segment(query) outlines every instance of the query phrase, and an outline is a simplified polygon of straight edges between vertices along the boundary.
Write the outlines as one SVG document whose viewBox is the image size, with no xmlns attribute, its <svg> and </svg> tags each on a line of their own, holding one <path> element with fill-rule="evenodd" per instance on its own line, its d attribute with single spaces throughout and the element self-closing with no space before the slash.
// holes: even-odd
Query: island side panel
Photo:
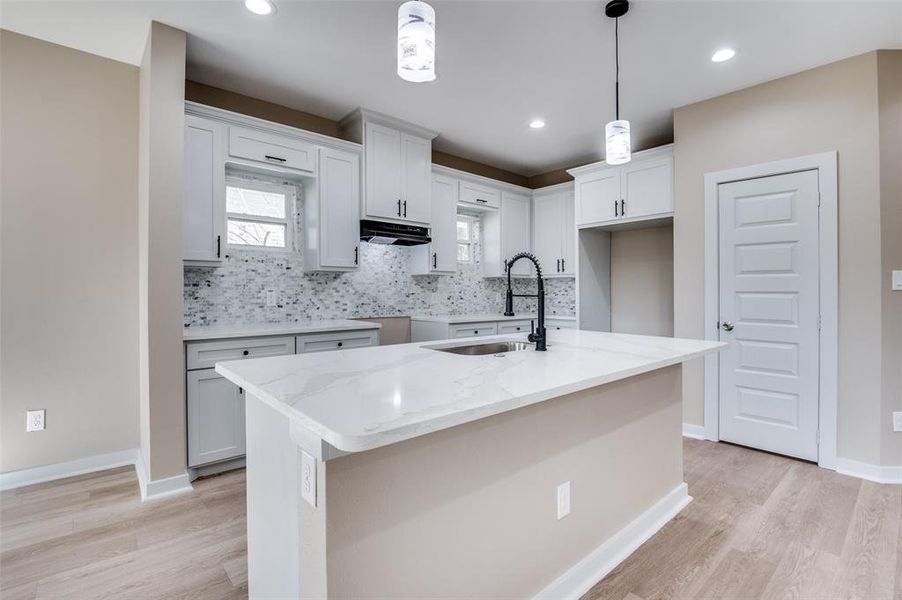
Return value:
<svg viewBox="0 0 902 600">
<path fill-rule="evenodd" d="M 677 365 L 367 452 L 348 455 L 325 463 L 329 483 L 326 493 L 328 593 L 333 598 L 422 597 L 531 597 L 648 509 L 682 484 L 681 366 Z M 556 510 L 556 488 L 567 480 L 571 486 L 571 514 L 558 521 Z"/>
<path fill-rule="evenodd" d="M 248 585 L 250 598 L 296 598 L 302 596 L 325 597 L 325 497 L 318 499 L 319 511 L 300 499 L 300 450 L 291 438 L 288 418 L 248 393 L 246 403 L 247 475 Z"/>
</svg>

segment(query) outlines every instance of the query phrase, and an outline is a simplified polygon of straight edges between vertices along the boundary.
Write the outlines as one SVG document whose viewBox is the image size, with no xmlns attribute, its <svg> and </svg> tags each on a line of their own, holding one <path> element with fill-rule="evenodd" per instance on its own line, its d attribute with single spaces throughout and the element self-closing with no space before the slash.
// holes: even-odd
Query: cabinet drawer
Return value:
<svg viewBox="0 0 902 600">
<path fill-rule="evenodd" d="M 576 329 L 576 321 L 568 320 L 548 318 L 546 321 L 546 329 L 550 330 L 571 329 Z"/>
<path fill-rule="evenodd" d="M 460 186 L 459 202 L 475 206 L 499 208 L 501 204 L 501 196 L 500 191 L 496 190 L 477 184 L 461 181 Z"/>
<path fill-rule="evenodd" d="M 236 157 L 243 158 L 275 166 L 314 173 L 316 162 L 316 147 L 305 142 L 276 135 L 235 127 L 229 127 L 229 155 Z"/>
<path fill-rule="evenodd" d="M 481 323 L 476 323 L 453 325 L 450 328 L 451 338 L 459 338 L 479 336 L 488 336 L 497 334 L 497 324 L 492 322 L 485 322 Z"/>
<path fill-rule="evenodd" d="M 188 370 L 214 367 L 217 362 L 291 354 L 295 352 L 294 336 L 278 337 L 252 338 L 205 342 L 193 342 L 186 345 L 186 365 Z"/>
<path fill-rule="evenodd" d="M 296 345 L 297 353 L 304 353 L 374 346 L 378 345 L 378 332 L 374 330 L 365 330 L 319 334 L 301 335 L 296 336 Z"/>
<path fill-rule="evenodd" d="M 530 320 L 524 320 L 522 321 L 503 321 L 498 323 L 498 332 L 501 334 L 505 334 L 528 333 L 530 330 Z"/>
</svg>

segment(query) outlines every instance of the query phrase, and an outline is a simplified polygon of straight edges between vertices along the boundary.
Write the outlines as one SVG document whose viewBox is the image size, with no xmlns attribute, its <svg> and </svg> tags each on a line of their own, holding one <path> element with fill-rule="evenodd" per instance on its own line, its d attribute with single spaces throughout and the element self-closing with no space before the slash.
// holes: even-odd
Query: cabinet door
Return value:
<svg viewBox="0 0 902 600">
<path fill-rule="evenodd" d="M 396 130 L 371 123 L 365 123 L 365 179 L 366 183 L 365 202 L 367 216 L 397 219 L 401 216 L 400 203 L 402 194 L 401 185 L 402 170 L 401 163 L 401 133 Z"/>
<path fill-rule="evenodd" d="M 575 207 L 574 200 L 574 195 L 572 191 L 561 192 L 560 200 L 561 210 L 561 235 L 562 247 L 561 251 L 562 265 L 561 273 L 571 275 L 575 274 L 576 236 L 576 228 L 574 211 Z"/>
<path fill-rule="evenodd" d="M 430 247 L 431 253 L 429 257 L 431 270 L 435 272 L 455 272 L 457 268 L 457 234 L 456 230 L 458 191 L 458 181 L 451 178 L 435 175 L 432 181 L 431 242 Z"/>
<path fill-rule="evenodd" d="M 544 274 L 551 275 L 560 273 L 561 271 L 563 218 L 561 196 L 557 194 L 536 196 L 533 201 L 533 245 L 534 253 L 539 260 Z"/>
<path fill-rule="evenodd" d="M 225 173 L 222 153 L 225 129 L 223 125 L 194 116 L 188 115 L 185 120 L 183 196 L 183 259 L 210 262 L 220 262 L 221 247 L 224 243 Z"/>
<path fill-rule="evenodd" d="M 343 151 L 323 148 L 320 152 L 319 202 L 320 214 L 319 230 L 322 267 L 356 267 L 358 262 L 359 226 L 359 159 L 357 155 Z"/>
<path fill-rule="evenodd" d="M 482 208 L 499 208 L 501 195 L 499 191 L 476 183 L 465 181 L 460 181 L 460 202 Z"/>
<path fill-rule="evenodd" d="M 245 454 L 245 400 L 243 390 L 216 373 L 212 369 L 187 372 L 187 396 L 188 458 L 189 466 L 196 466 L 238 457 Z"/>
<path fill-rule="evenodd" d="M 576 178 L 576 223 L 580 225 L 613 221 L 619 218 L 620 184 L 620 174 L 619 169 L 611 169 Z"/>
<path fill-rule="evenodd" d="M 531 251 L 530 239 L 531 235 L 530 200 L 528 196 L 507 192 L 503 192 L 501 202 L 501 212 L 502 260 L 508 260 L 518 253 Z M 511 271 L 511 275 L 529 275 L 534 274 L 534 269 L 530 261 L 524 260 L 519 260 Z"/>
<path fill-rule="evenodd" d="M 316 160 L 316 146 L 310 143 L 274 134 L 237 127 L 230 127 L 229 136 L 229 155 L 244 158 L 277 167 L 314 173 Z"/>
<path fill-rule="evenodd" d="M 431 201 L 431 141 L 407 134 L 402 134 L 402 219 L 425 224 L 430 223 Z"/>
<path fill-rule="evenodd" d="M 672 179 L 672 159 L 667 158 L 653 160 L 639 161 L 622 166 L 621 173 L 622 196 L 624 200 L 626 218 L 636 218 L 673 212 Z"/>
</svg>

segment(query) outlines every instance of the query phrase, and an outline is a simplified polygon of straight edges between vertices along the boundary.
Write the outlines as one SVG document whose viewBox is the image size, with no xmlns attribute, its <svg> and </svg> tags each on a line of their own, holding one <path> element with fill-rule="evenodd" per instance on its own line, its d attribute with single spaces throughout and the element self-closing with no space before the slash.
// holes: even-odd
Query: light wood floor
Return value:
<svg viewBox="0 0 902 600">
<path fill-rule="evenodd" d="M 670 598 L 859 598 L 865 600 L 902 599 L 902 486 L 880 485 L 842 476 L 803 462 L 733 446 L 686 439 L 684 444 L 686 480 L 695 501 L 586 595 L 586 599 L 647 600 Z M 0 493 L 0 594 L 3 600 L 42 598 L 90 599 L 247 598 L 243 471 L 195 482 L 196 492 L 142 505 L 132 468 L 123 468 Z"/>
</svg>

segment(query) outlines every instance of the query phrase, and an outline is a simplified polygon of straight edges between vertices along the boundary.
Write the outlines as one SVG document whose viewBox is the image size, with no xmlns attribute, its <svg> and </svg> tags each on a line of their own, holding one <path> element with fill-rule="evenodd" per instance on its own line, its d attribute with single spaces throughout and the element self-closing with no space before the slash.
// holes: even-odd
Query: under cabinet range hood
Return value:
<svg viewBox="0 0 902 600">
<path fill-rule="evenodd" d="M 427 244 L 432 241 L 428 234 L 428 228 L 423 227 L 370 220 L 361 220 L 360 225 L 360 239 L 369 243 L 408 246 Z"/>
</svg>

